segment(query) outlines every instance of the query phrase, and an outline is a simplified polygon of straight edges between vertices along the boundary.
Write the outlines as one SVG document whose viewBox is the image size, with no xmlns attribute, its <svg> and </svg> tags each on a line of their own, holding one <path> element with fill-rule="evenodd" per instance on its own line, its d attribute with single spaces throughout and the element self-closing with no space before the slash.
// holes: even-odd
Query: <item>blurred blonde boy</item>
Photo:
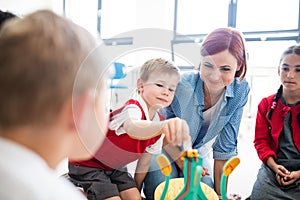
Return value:
<svg viewBox="0 0 300 200">
<path fill-rule="evenodd" d="M 13 19 L 3 25 L 0 32 L 0 72 L 0 175 L 1 179 L 0 186 L 0 199 L 20 199 L 41 200 L 70 199 L 74 200 L 81 199 L 87 199 L 73 185 L 63 178 L 59 178 L 55 175 L 54 171 L 58 164 L 66 157 L 73 159 L 89 159 L 102 142 L 107 128 L 107 118 L 105 114 L 105 102 L 103 97 L 106 93 L 105 66 L 101 64 L 101 56 L 96 49 L 96 41 L 87 31 L 64 18 L 57 15 L 51 11 L 41 10 L 28 15 L 21 19 Z"/>
</svg>

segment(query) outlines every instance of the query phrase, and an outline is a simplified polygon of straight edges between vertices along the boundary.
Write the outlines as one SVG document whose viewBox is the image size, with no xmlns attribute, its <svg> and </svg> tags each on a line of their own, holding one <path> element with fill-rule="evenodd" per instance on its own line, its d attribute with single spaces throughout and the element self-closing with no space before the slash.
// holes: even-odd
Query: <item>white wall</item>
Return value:
<svg viewBox="0 0 300 200">
<path fill-rule="evenodd" d="M 24 15 L 39 9 L 49 9 L 59 12 L 57 13 L 62 13 L 63 4 L 61 3 L 64 1 L 58 0 L 0 0 L 0 9 L 4 11 L 9 11 L 15 13 L 19 15 Z"/>
</svg>

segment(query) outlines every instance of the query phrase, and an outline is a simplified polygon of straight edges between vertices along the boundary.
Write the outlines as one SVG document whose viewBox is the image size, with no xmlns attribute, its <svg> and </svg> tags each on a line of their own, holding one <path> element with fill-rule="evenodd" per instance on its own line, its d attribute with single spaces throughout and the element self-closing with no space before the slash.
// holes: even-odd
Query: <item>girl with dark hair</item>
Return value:
<svg viewBox="0 0 300 200">
<path fill-rule="evenodd" d="M 186 120 L 189 126 L 192 140 L 192 148 L 198 150 L 200 155 L 203 159 L 203 167 L 207 168 L 210 175 L 204 176 L 201 180 L 213 188 L 220 196 L 220 180 L 224 163 L 233 156 L 237 156 L 237 143 L 238 133 L 244 106 L 248 100 L 249 88 L 247 81 L 244 79 L 247 69 L 245 42 L 242 33 L 232 28 L 218 28 L 206 36 L 201 46 L 200 51 L 201 58 L 199 67 L 194 71 L 183 74 L 176 90 L 172 104 L 163 111 L 164 117 L 169 118 L 178 117 Z M 154 157 L 144 183 L 144 193 L 147 199 L 152 200 L 156 186 L 165 179 L 158 166 Z M 180 150 L 172 145 L 168 144 L 164 148 L 164 153 L 169 159 L 173 161 L 172 168 L 171 178 L 182 177 L 183 162 L 180 158 Z M 213 152 L 214 165 L 212 170 L 209 160 L 209 156 L 211 151 Z"/>
<path fill-rule="evenodd" d="M 300 199 L 300 45 L 295 45 L 288 48 L 283 54 L 280 60 L 280 64 L 278 69 L 278 73 L 280 77 L 281 85 L 276 94 L 263 98 L 258 107 L 258 111 L 256 121 L 254 144 L 259 157 L 263 163 L 258 173 L 256 182 L 255 182 L 250 199 L 256 200 L 261 199 Z"/>
</svg>

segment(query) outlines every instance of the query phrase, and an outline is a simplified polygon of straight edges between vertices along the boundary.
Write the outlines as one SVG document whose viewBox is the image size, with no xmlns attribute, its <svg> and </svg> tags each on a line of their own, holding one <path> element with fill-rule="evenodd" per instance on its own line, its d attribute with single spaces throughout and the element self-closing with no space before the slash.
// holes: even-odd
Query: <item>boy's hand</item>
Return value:
<svg viewBox="0 0 300 200">
<path fill-rule="evenodd" d="M 166 140 L 174 145 L 181 146 L 184 140 L 185 141 L 190 140 L 189 129 L 188 125 L 187 125 L 186 121 L 179 118 L 172 118 L 164 121 L 164 126 L 162 130 L 162 134 L 163 132 L 165 135 Z"/>
</svg>

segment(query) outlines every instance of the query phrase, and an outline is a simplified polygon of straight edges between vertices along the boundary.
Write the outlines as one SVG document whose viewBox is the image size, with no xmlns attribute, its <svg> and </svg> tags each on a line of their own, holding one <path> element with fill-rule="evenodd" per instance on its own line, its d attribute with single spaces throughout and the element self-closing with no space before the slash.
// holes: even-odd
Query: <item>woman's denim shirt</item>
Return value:
<svg viewBox="0 0 300 200">
<path fill-rule="evenodd" d="M 190 72 L 182 75 L 181 80 L 177 87 L 173 101 L 169 107 L 162 111 L 163 115 L 167 118 L 179 117 L 186 120 L 190 129 L 190 134 L 192 139 L 193 147 L 201 151 L 201 148 L 206 148 L 206 151 L 211 151 L 211 144 L 213 149 L 213 158 L 219 160 L 226 160 L 237 155 L 237 138 L 240 124 L 243 112 L 243 107 L 247 102 L 250 89 L 246 80 L 239 81 L 236 77 L 233 82 L 225 88 L 225 93 L 224 98 L 221 103 L 220 108 L 215 117 L 211 121 L 206 134 L 200 143 L 195 143 L 197 136 L 200 131 L 202 125 L 203 119 L 204 99 L 203 82 L 200 77 L 198 72 Z"/>
</svg>

